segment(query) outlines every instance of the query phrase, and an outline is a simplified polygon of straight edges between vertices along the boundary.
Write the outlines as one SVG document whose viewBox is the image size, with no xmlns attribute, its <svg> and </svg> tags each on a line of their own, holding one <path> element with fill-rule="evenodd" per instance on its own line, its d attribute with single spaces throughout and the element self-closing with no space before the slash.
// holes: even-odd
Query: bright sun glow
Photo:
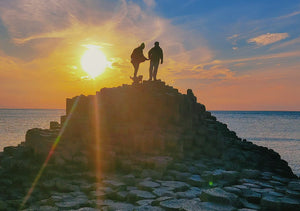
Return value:
<svg viewBox="0 0 300 211">
<path fill-rule="evenodd" d="M 94 45 L 86 45 L 84 46 L 88 48 L 85 52 L 81 58 L 81 65 L 84 71 L 88 73 L 92 78 L 94 78 L 103 73 L 108 64 L 106 57 L 103 52 L 99 49 L 101 47 Z"/>
</svg>

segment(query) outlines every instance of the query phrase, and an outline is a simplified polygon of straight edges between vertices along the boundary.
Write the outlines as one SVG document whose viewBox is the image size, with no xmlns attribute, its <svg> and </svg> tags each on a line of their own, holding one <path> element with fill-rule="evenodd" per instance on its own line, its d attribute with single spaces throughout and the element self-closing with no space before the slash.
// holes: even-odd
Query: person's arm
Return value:
<svg viewBox="0 0 300 211">
<path fill-rule="evenodd" d="M 148 52 L 148 58 L 151 59 L 152 51 L 152 50 L 151 48 Z"/>
<path fill-rule="evenodd" d="M 135 54 L 135 48 L 132 52 L 131 57 L 131 59 L 133 59 Z"/>
<path fill-rule="evenodd" d="M 161 48 L 161 64 L 163 64 L 163 50 Z"/>
<path fill-rule="evenodd" d="M 143 53 L 143 56 L 146 61 L 147 60 L 149 59 L 145 57 Z"/>
</svg>

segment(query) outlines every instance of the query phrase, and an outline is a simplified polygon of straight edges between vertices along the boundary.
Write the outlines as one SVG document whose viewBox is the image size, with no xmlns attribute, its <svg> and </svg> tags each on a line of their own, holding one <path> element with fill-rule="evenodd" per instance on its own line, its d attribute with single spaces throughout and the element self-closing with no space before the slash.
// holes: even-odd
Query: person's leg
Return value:
<svg viewBox="0 0 300 211">
<path fill-rule="evenodd" d="M 149 74 L 149 80 L 152 80 L 153 68 L 153 61 L 150 61 Z"/>
<path fill-rule="evenodd" d="M 154 64 L 154 68 L 153 75 L 154 80 L 158 80 L 156 78 L 159 64 L 159 62 L 155 62 Z"/>
<path fill-rule="evenodd" d="M 137 73 L 139 68 L 139 63 L 133 63 L 134 69 L 134 77 L 137 77 Z"/>
</svg>

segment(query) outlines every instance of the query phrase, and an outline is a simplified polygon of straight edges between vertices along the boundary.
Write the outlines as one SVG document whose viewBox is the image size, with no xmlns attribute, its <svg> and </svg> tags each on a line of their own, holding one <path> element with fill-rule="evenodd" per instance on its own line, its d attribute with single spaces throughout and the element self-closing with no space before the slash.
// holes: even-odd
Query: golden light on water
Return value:
<svg viewBox="0 0 300 211">
<path fill-rule="evenodd" d="M 92 78 L 94 78 L 98 76 L 104 72 L 106 67 L 108 66 L 108 62 L 104 53 L 100 50 L 100 46 L 94 45 L 85 45 L 86 48 L 88 48 L 85 52 L 81 58 L 81 65 L 84 71 Z"/>
</svg>

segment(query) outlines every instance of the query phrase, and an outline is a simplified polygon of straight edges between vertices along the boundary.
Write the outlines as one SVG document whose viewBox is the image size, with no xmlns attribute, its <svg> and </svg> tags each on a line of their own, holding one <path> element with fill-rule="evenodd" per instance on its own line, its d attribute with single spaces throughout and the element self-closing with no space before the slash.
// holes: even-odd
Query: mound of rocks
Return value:
<svg viewBox="0 0 300 211">
<path fill-rule="evenodd" d="M 0 155 L 0 184 L 3 191 L 0 192 L 0 210 L 14 210 L 18 209 L 37 210 L 288 210 L 300 210 L 300 181 L 293 173 L 287 163 L 273 150 L 258 146 L 239 138 L 222 123 L 209 113 L 203 104 L 198 103 L 191 89 L 184 94 L 160 81 L 145 81 L 141 84 L 125 85 L 114 88 L 105 88 L 91 96 L 78 96 L 66 101 L 66 115 L 61 117 L 61 123 L 51 122 L 50 129 L 33 128 L 27 131 L 26 140 L 17 147 L 6 147 Z"/>
</svg>

